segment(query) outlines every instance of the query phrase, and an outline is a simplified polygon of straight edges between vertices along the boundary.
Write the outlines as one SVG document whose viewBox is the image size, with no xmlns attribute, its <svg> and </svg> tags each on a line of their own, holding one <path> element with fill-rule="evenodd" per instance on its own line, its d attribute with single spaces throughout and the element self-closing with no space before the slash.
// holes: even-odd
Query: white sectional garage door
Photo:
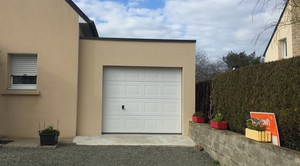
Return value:
<svg viewBox="0 0 300 166">
<path fill-rule="evenodd" d="M 103 90 L 103 133 L 181 133 L 181 69 L 175 68 L 152 68 L 130 67 L 104 67 Z"/>
</svg>

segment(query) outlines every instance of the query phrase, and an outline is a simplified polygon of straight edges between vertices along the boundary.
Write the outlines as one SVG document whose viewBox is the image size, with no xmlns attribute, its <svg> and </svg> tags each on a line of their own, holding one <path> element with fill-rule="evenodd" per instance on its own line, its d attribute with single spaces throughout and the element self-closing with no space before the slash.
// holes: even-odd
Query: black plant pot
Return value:
<svg viewBox="0 0 300 166">
<path fill-rule="evenodd" d="M 39 134 L 40 136 L 40 144 L 41 146 L 46 145 L 56 145 L 58 143 L 58 139 L 59 133 L 41 133 Z"/>
</svg>

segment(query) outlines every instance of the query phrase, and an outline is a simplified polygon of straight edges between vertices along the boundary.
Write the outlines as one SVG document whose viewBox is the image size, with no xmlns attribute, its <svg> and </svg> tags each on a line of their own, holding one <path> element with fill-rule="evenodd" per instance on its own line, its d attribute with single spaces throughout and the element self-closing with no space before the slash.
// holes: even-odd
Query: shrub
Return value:
<svg viewBox="0 0 300 166">
<path fill-rule="evenodd" d="M 51 125 L 49 126 L 48 127 L 44 129 L 39 131 L 40 134 L 59 134 L 60 132 L 58 130 L 54 129 L 55 128 Z"/>
<path fill-rule="evenodd" d="M 252 119 L 248 119 L 246 122 L 246 124 L 247 128 L 258 131 L 264 131 L 266 130 L 266 126 L 264 125 L 262 120 L 260 119 L 254 118 L 250 118 Z"/>
<path fill-rule="evenodd" d="M 300 72 L 300 57 L 294 57 L 296 58 L 287 59 L 279 61 L 245 67 L 243 68 L 218 75 L 213 81 L 212 94 L 212 102 L 214 110 L 217 110 L 223 114 L 226 119 L 230 130 L 243 134 L 246 126 L 245 122 L 249 117 L 249 112 L 271 112 L 276 114 L 281 142 L 283 146 L 286 142 L 290 142 L 294 144 L 298 147 L 300 147 Z"/>
<path fill-rule="evenodd" d="M 223 115 L 219 112 L 215 115 L 214 116 L 212 120 L 216 122 L 220 122 L 224 121 Z"/>
<path fill-rule="evenodd" d="M 204 115 L 204 113 L 202 112 L 196 112 L 192 115 L 198 117 L 203 117 Z"/>
</svg>

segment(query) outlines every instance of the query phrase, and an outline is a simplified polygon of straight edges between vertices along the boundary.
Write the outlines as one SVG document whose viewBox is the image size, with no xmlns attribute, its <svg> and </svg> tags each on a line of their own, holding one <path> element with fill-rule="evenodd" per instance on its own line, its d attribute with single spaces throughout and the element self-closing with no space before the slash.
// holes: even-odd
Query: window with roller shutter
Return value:
<svg viewBox="0 0 300 166">
<path fill-rule="evenodd" d="M 11 61 L 11 70 L 10 85 L 10 89 L 36 89 L 37 79 L 37 55 L 35 54 L 12 54 L 10 55 Z"/>
</svg>

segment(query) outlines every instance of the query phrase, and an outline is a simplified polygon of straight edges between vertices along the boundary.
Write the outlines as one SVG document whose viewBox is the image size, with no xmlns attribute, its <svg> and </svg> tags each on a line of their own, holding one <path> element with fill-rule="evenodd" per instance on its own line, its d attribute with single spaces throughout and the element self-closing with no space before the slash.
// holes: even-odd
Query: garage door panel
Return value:
<svg viewBox="0 0 300 166">
<path fill-rule="evenodd" d="M 181 70 L 179 69 L 175 69 L 173 70 L 169 70 L 165 72 L 162 73 L 163 77 L 163 81 L 172 82 L 176 82 L 180 83 L 181 82 Z M 179 72 L 180 74 L 178 74 Z"/>
<path fill-rule="evenodd" d="M 159 130 L 159 120 L 157 119 L 145 119 L 144 122 L 144 128 L 148 130 L 154 131 Z"/>
<path fill-rule="evenodd" d="M 167 68 L 151 68 L 149 71 L 149 68 L 141 68 L 137 70 L 137 68 L 136 67 L 130 68 L 131 67 L 121 69 L 117 67 L 106 67 L 105 66 L 104 71 L 105 72 L 109 70 L 109 74 L 104 75 L 103 80 L 106 81 L 126 81 L 149 82 L 147 81 L 156 82 L 176 82 L 180 83 L 181 81 L 181 69 Z"/>
<path fill-rule="evenodd" d="M 178 100 L 162 99 L 146 99 L 148 100 L 142 99 L 107 99 L 103 101 L 107 104 L 104 104 L 103 110 L 109 110 L 111 111 L 104 111 L 102 115 L 127 115 L 125 114 L 132 115 L 176 115 L 181 116 L 181 104 L 179 98 Z M 122 109 L 122 106 L 124 106 L 124 109 Z"/>
<path fill-rule="evenodd" d="M 143 112 L 141 108 L 143 107 L 139 105 L 143 103 L 140 103 L 140 102 L 136 100 L 134 100 L 130 101 L 124 102 L 124 108 L 123 113 L 126 114 L 133 114 L 135 115 L 142 114 L 142 112 Z"/>
<path fill-rule="evenodd" d="M 104 107 L 103 105 L 103 110 L 111 110 L 108 112 L 109 111 L 104 111 L 103 114 L 118 114 L 122 112 L 122 109 L 123 101 L 119 99 L 115 99 L 117 100 L 103 100 L 104 103 L 105 101 Z"/>
<path fill-rule="evenodd" d="M 161 81 L 165 78 L 163 78 L 163 74 L 161 72 L 157 71 L 152 71 L 150 72 L 146 72 L 145 75 L 145 81 L 153 81 L 153 82 L 157 81 Z"/>
<path fill-rule="evenodd" d="M 166 98 L 180 98 L 181 96 L 180 84 L 166 84 L 162 85 L 163 87 L 163 97 Z"/>
<path fill-rule="evenodd" d="M 180 117 L 172 116 L 158 116 L 160 117 L 150 116 L 146 117 L 142 116 L 116 116 L 112 117 L 104 117 L 104 121 L 103 130 L 104 133 L 181 133 L 180 124 L 181 126 L 181 119 Z M 118 122 L 116 124 L 116 121 L 120 121 Z M 105 124 L 109 124 L 110 125 L 105 125 Z"/>
<path fill-rule="evenodd" d="M 136 115 L 143 114 L 143 110 L 142 107 L 143 107 L 142 103 L 138 100 L 133 100 L 115 99 L 107 99 L 102 101 L 106 102 L 105 103 L 103 107 L 103 110 L 110 110 L 108 111 L 104 111 L 103 114 L 104 115 L 122 115 L 131 114 Z"/>
<path fill-rule="evenodd" d="M 167 68 L 149 68 L 127 67 L 104 67 L 103 88 L 103 132 L 120 133 L 181 133 L 181 69 Z M 115 121 L 120 121 L 114 125 Z"/>
<path fill-rule="evenodd" d="M 140 121 L 139 119 L 125 119 L 125 124 L 124 128 L 125 127 L 124 129 L 129 131 L 132 130 L 130 131 L 135 131 L 139 130 L 140 126 L 141 128 Z"/>
<path fill-rule="evenodd" d="M 172 98 L 177 99 L 181 98 L 181 85 L 178 83 L 161 83 L 157 82 L 153 83 L 137 82 L 133 83 L 123 82 L 115 82 L 107 81 L 103 83 L 108 86 L 105 86 L 104 95 L 105 98 L 168 98 L 168 99 Z"/>
<path fill-rule="evenodd" d="M 109 75 L 108 73 L 107 75 L 105 70 L 108 69 L 107 67 L 105 68 L 104 69 L 104 75 L 103 80 L 106 81 L 113 81 L 120 80 L 124 80 L 124 76 L 123 72 L 119 72 L 121 71 L 117 68 L 109 67 L 109 71 Z"/>
<path fill-rule="evenodd" d="M 171 115 L 175 114 L 176 115 L 181 115 L 181 111 L 180 107 L 181 109 L 180 103 L 176 102 L 163 102 L 163 110 L 161 110 L 165 113 L 163 114 Z"/>
<path fill-rule="evenodd" d="M 144 112 L 147 114 L 156 114 L 158 115 L 161 111 L 161 103 L 153 101 L 151 102 L 152 101 L 148 101 L 144 103 Z"/>
<path fill-rule="evenodd" d="M 176 119 L 172 119 L 168 118 L 169 119 L 164 119 L 163 122 L 163 129 L 167 131 L 170 130 L 174 130 L 174 128 L 177 129 L 175 128 L 180 128 L 181 122 L 180 124 L 180 120 Z"/>
<path fill-rule="evenodd" d="M 125 84 L 125 94 L 122 95 L 122 97 L 127 97 L 125 98 L 132 97 L 139 97 L 143 96 L 143 89 L 142 85 L 141 85 L 137 83 L 133 83 L 129 84 Z"/>
<path fill-rule="evenodd" d="M 104 90 L 104 94 L 106 94 L 106 97 L 111 97 L 122 96 L 123 92 L 122 92 L 124 88 L 123 88 L 121 83 L 107 83 Z"/>
<path fill-rule="evenodd" d="M 105 118 L 102 120 L 106 123 L 103 123 L 103 132 L 110 131 L 118 131 L 123 129 L 122 125 L 123 127 L 124 125 L 122 123 L 122 117 L 108 117 L 110 118 Z"/>
<path fill-rule="evenodd" d="M 145 85 L 144 88 L 145 91 L 144 96 L 147 97 L 160 97 L 161 94 L 160 93 L 161 86 L 157 85 Z"/>
</svg>

